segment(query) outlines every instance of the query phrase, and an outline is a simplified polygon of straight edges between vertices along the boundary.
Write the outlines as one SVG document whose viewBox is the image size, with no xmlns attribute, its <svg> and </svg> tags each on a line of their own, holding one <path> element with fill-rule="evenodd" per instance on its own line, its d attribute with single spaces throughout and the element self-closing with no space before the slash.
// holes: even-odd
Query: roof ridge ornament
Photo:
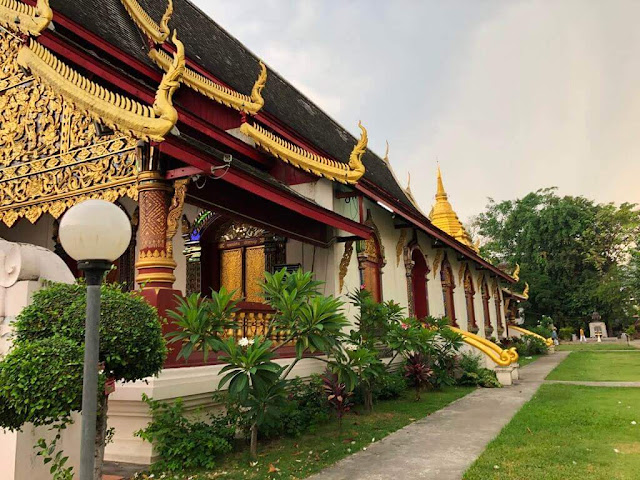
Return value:
<svg viewBox="0 0 640 480">
<path fill-rule="evenodd" d="M 260 71 L 252 89 L 251 95 L 245 95 L 225 86 L 215 82 L 191 68 L 187 67 L 181 80 L 186 85 L 201 94 L 217 102 L 241 112 L 253 115 L 257 114 L 265 104 L 264 100 L 261 94 L 266 84 L 267 76 L 267 69 L 264 63 L 259 61 Z M 171 58 L 165 51 L 155 48 L 149 51 L 149 57 L 163 70 L 167 71 L 171 63 Z"/>
<path fill-rule="evenodd" d="M 520 266 L 519 263 L 516 263 L 515 269 L 511 275 L 514 280 L 519 281 Z"/>
<path fill-rule="evenodd" d="M 361 131 L 361 136 L 359 140 L 354 147 L 350 155 L 349 160 L 349 167 L 354 174 L 357 175 L 358 180 L 365 172 L 365 168 L 362 162 L 362 157 L 366 151 L 368 143 L 368 134 L 366 128 L 363 126 L 361 121 L 359 121 L 358 125 Z"/>
<path fill-rule="evenodd" d="M 167 8 L 160 21 L 160 24 L 156 23 L 151 17 L 136 0 L 121 0 L 127 12 L 133 21 L 144 34 L 158 44 L 164 43 L 170 34 L 168 23 L 173 13 L 173 0 L 168 0 Z"/>
<path fill-rule="evenodd" d="M 346 184 L 356 184 L 366 170 L 361 160 L 367 146 L 367 130 L 359 123 L 362 134 L 350 155 L 349 163 L 342 163 L 314 153 L 287 141 L 261 126 L 257 124 L 253 125 L 245 121 L 241 124 L 240 131 L 252 139 L 260 147 L 285 162 L 310 173 Z"/>
<path fill-rule="evenodd" d="M 0 0 L 0 25 L 23 34 L 37 36 L 48 27 L 53 18 L 53 12 L 49 4 L 49 0 L 38 0 L 35 7 L 16 0 Z"/>
<path fill-rule="evenodd" d="M 35 77 L 51 86 L 64 97 L 95 118 L 111 127 L 116 127 L 138 138 L 162 141 L 164 137 L 175 125 L 178 115 L 172 103 L 172 96 L 179 84 L 179 80 L 184 68 L 184 46 L 176 39 L 179 45 L 171 68 L 164 76 L 158 88 L 153 106 L 146 105 L 119 94 L 115 93 L 83 76 L 60 60 L 46 48 L 32 39 L 29 44 L 22 47 L 18 54 L 17 63 L 23 67 L 29 69 Z"/>
<path fill-rule="evenodd" d="M 525 287 L 522 293 L 522 297 L 524 297 L 527 301 L 529 298 L 529 289 L 530 291 L 529 285 L 526 281 L 525 283 Z"/>
</svg>

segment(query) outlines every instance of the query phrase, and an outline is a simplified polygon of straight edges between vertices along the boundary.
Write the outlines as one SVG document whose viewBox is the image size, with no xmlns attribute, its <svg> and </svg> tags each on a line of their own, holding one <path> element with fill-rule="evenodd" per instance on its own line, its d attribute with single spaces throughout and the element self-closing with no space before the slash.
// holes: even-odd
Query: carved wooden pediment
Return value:
<svg viewBox="0 0 640 480">
<path fill-rule="evenodd" d="M 57 219 L 69 206 L 88 198 L 101 198 L 112 202 L 123 196 L 137 198 L 135 158 L 136 139 L 115 129 L 103 128 L 89 114 L 64 98 L 47 85 L 40 82 L 19 66 L 16 60 L 22 44 L 7 31 L 0 34 L 0 219 L 10 227 L 22 216 L 34 223 L 45 211 Z"/>
</svg>

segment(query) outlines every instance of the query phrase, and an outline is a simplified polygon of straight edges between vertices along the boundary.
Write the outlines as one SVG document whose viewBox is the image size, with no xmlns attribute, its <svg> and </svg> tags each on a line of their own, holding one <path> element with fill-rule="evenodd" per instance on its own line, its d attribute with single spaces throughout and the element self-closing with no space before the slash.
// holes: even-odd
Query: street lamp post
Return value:
<svg viewBox="0 0 640 480">
<path fill-rule="evenodd" d="M 78 268 L 84 272 L 87 286 L 87 302 L 86 309 L 82 412 L 81 446 L 79 480 L 93 480 L 95 462 L 94 453 L 95 447 L 98 388 L 99 341 L 100 304 L 100 286 L 105 272 L 111 268 L 112 262 L 122 255 L 130 243 L 131 229 L 129 220 L 124 212 L 114 204 L 101 200 L 87 200 L 69 209 L 60 222 L 59 233 L 61 243 L 66 253 L 78 261 Z"/>
</svg>

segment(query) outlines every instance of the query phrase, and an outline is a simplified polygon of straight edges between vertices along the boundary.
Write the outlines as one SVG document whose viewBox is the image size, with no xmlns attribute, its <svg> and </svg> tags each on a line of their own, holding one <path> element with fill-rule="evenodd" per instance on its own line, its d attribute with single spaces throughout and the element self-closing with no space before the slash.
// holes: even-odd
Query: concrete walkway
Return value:
<svg viewBox="0 0 640 480">
<path fill-rule="evenodd" d="M 480 389 L 454 402 L 445 408 L 394 433 L 369 446 L 366 451 L 361 451 L 344 459 L 309 479 L 317 480 L 409 480 L 413 479 L 460 480 L 466 470 L 484 450 L 486 446 L 501 430 L 526 401 L 530 399 L 544 381 L 547 374 L 567 356 L 570 352 L 558 352 L 552 355 L 542 357 L 521 369 L 521 381 L 516 385 L 499 389 Z"/>
</svg>

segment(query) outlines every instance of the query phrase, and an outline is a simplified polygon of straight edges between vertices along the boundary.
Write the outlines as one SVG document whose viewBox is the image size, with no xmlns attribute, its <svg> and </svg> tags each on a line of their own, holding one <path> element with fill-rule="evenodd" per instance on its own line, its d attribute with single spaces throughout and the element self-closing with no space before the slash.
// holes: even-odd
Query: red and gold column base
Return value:
<svg viewBox="0 0 640 480">
<path fill-rule="evenodd" d="M 176 279 L 174 273 L 177 264 L 172 258 L 168 257 L 165 250 L 148 250 L 140 252 L 136 266 L 138 273 L 136 277 L 136 282 L 140 285 L 143 290 L 152 289 L 173 289 L 173 284 Z"/>
</svg>

